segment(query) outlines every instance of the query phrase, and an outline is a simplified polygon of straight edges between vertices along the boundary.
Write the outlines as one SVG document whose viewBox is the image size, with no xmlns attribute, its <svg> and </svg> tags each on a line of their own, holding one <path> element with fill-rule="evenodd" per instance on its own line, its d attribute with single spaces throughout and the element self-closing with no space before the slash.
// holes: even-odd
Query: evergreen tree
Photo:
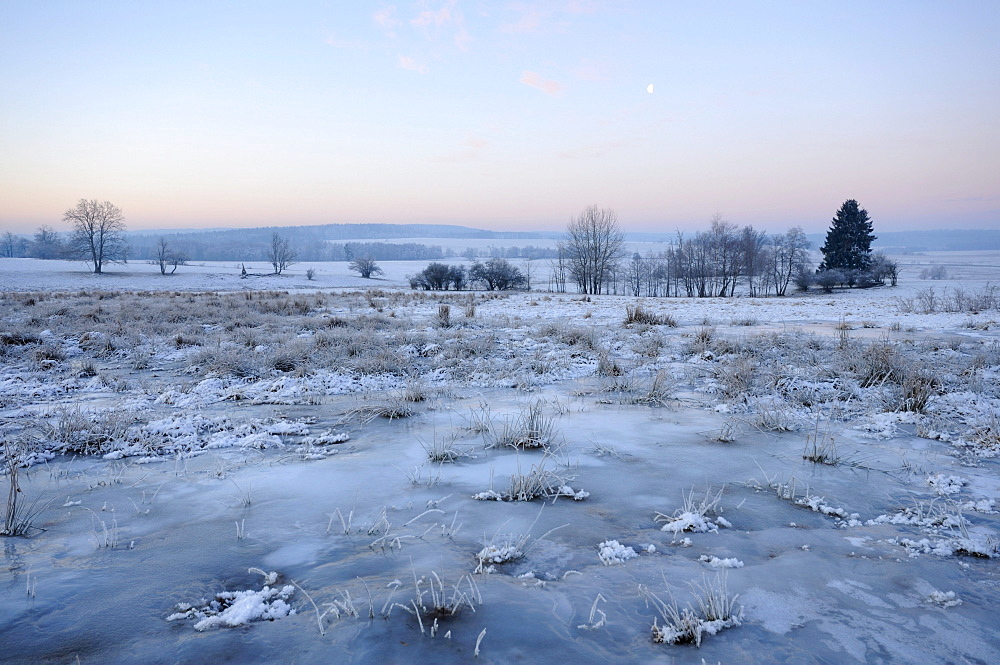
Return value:
<svg viewBox="0 0 1000 665">
<path fill-rule="evenodd" d="M 869 269 L 871 262 L 871 243 L 877 238 L 872 233 L 872 223 L 866 210 L 859 207 L 857 200 L 846 200 L 832 220 L 832 225 L 827 234 L 825 243 L 821 250 L 825 257 L 817 272 L 829 270 L 838 270 L 863 272 Z"/>
</svg>

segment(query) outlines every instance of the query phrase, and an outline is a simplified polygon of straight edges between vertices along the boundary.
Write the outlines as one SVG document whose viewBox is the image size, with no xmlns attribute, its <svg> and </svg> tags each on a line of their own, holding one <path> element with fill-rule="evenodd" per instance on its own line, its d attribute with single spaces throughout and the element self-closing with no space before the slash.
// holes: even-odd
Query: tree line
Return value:
<svg viewBox="0 0 1000 665">
<path fill-rule="evenodd" d="M 557 256 L 557 249 L 530 245 L 507 247 L 467 248 L 459 254 L 454 249 L 419 243 L 396 243 L 380 241 L 356 241 L 343 243 L 320 239 L 304 242 L 282 232 L 282 235 L 295 245 L 299 259 L 303 261 L 351 261 L 358 257 L 367 257 L 379 261 L 442 260 L 462 256 L 470 260 L 484 257 L 516 259 L 547 259 Z M 228 236 L 225 245 L 220 244 L 218 235 L 214 232 L 163 235 L 128 234 L 128 256 L 133 259 L 159 261 L 164 242 L 182 254 L 186 261 L 210 261 L 227 260 L 247 262 L 266 260 L 270 242 L 270 235 L 252 234 L 237 241 Z M 68 254 L 65 235 L 44 224 L 30 237 L 20 236 L 8 231 L 0 235 L 0 256 L 15 258 L 60 259 L 73 257 Z"/>
<path fill-rule="evenodd" d="M 523 270 L 511 264 L 506 258 L 495 257 L 483 262 L 475 261 L 469 269 L 462 265 L 448 265 L 436 262 L 431 263 L 421 272 L 408 278 L 410 288 L 425 290 L 453 290 L 476 289 L 492 291 L 523 290 L 530 289 L 530 269 Z"/>
<path fill-rule="evenodd" d="M 871 286 L 888 281 L 895 286 L 898 276 L 898 266 L 886 256 L 871 252 L 871 242 L 876 239 L 868 213 L 852 199 L 843 204 L 833 221 L 822 252 L 825 258 L 816 271 L 812 267 L 807 239 L 801 227 L 790 228 L 784 234 L 769 235 L 750 226 L 740 228 L 717 215 L 711 221 L 709 229 L 687 236 L 681 233 L 665 249 L 655 253 L 626 255 L 624 235 L 613 210 L 591 206 L 568 224 L 565 238 L 558 244 L 558 256 L 550 262 L 548 286 L 551 291 L 565 292 L 571 285 L 584 294 L 610 293 L 636 296 L 731 297 L 739 293 L 751 296 L 785 296 L 791 284 L 803 291 L 815 285 L 828 292 L 837 286 Z"/>
<path fill-rule="evenodd" d="M 821 251 L 824 257 L 817 270 L 811 268 L 808 242 L 801 227 L 792 227 L 783 234 L 769 235 L 750 226 L 739 227 L 716 214 L 708 229 L 686 237 L 682 232 L 662 251 L 626 255 L 624 235 L 613 210 L 591 205 L 569 223 L 564 237 L 549 256 L 548 290 L 564 293 L 571 284 L 581 294 L 622 294 L 636 296 L 732 297 L 737 294 L 786 296 L 790 284 L 803 291 L 815 284 L 829 293 L 836 286 L 855 287 L 897 282 L 898 268 L 894 261 L 870 249 L 875 237 L 870 216 L 854 199 L 846 201 L 836 213 Z M 512 265 L 500 251 L 481 264 L 470 251 L 471 267 L 449 266 L 435 261 L 443 256 L 441 248 L 409 243 L 398 244 L 379 242 L 315 243 L 308 248 L 297 249 L 285 236 L 273 230 L 266 246 L 258 246 L 246 260 L 268 260 L 277 275 L 299 260 L 317 260 L 312 254 L 318 246 L 335 260 L 350 260 L 350 268 L 366 278 L 382 273 L 375 260 L 434 260 L 425 270 L 409 279 L 412 289 L 461 289 L 473 286 L 494 290 L 531 288 L 532 259 L 541 254 L 529 255 L 523 270 Z M 126 262 L 131 248 L 126 239 L 124 215 L 111 202 L 82 199 L 62 217 L 73 229 L 66 239 L 49 226 L 41 227 L 30 242 L 6 231 L 0 238 L 0 253 L 11 258 L 24 252 L 39 258 L 74 258 L 88 261 L 99 274 L 106 262 Z M 161 236 L 147 253 L 165 275 L 193 258 L 189 248 L 180 249 Z"/>
</svg>

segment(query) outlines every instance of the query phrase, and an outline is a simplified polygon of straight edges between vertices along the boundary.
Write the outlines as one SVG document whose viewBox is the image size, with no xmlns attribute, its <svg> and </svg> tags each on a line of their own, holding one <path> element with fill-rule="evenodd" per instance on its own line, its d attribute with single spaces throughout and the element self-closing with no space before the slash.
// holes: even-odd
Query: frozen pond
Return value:
<svg viewBox="0 0 1000 665">
<path fill-rule="evenodd" d="M 316 285 L 295 275 L 247 284 L 228 266 L 194 268 L 165 293 L 138 267 L 98 283 L 74 263 L 0 260 L 4 316 L 0 349 L 0 424 L 9 456 L 25 462 L 16 474 L 22 510 L 38 509 L 24 535 L 1 537 L 0 660 L 13 663 L 340 662 L 490 663 L 545 662 L 744 663 L 996 663 L 1000 658 L 997 624 L 1000 473 L 1000 310 L 952 307 L 956 288 L 983 296 L 1000 273 L 995 254 L 911 257 L 899 288 L 765 299 L 643 299 L 535 293 L 509 295 L 412 293 L 400 288 L 419 265 L 387 266 L 383 291 L 355 290 L 371 282 L 345 274 Z M 693 644 L 675 644 L 668 609 L 675 600 L 681 613 L 690 605 Z M 677 325 L 624 325 L 625 306 L 673 317 Z M 935 261 L 946 262 L 955 282 L 920 281 L 912 274 Z M 707 595 L 733 602 L 723 617 L 710 616 L 697 601 Z M 30 272 L 40 264 L 59 276 Z M 3 500 L 12 477 L 0 481 Z"/>
</svg>

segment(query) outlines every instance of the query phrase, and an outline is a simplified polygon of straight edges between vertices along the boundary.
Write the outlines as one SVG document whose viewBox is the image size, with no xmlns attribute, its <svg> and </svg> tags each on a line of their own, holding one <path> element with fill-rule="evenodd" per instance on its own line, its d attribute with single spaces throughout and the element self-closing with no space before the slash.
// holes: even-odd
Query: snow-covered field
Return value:
<svg viewBox="0 0 1000 665">
<path fill-rule="evenodd" d="M 241 278 L 234 264 L 184 266 L 167 278 L 153 266 L 133 263 L 94 277 L 79 263 L 0 259 L 0 424 L 8 455 L 24 462 L 16 474 L 19 536 L 0 536 L 5 553 L 0 599 L 0 661 L 16 663 L 336 662 L 993 663 L 1000 661 L 996 611 L 1000 565 L 1000 310 L 1000 255 L 983 252 L 897 257 L 903 267 L 900 287 L 765 299 L 652 299 L 566 294 L 412 293 L 402 287 L 426 262 L 386 263 L 383 280 L 362 280 L 340 264 L 295 265 L 287 276 Z M 626 305 L 638 306 L 677 325 L 624 325 Z M 919 281 L 921 269 L 945 264 L 951 281 Z M 8 506 L 9 472 L 0 481 L 0 508 Z"/>
</svg>

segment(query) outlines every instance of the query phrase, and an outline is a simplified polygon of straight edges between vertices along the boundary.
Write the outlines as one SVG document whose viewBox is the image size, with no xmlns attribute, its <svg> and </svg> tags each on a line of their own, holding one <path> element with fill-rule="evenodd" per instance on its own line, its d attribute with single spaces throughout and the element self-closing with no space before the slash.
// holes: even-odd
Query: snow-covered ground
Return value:
<svg viewBox="0 0 1000 665">
<path fill-rule="evenodd" d="M 644 299 L 553 294 L 411 293 L 402 287 L 426 262 L 386 263 L 382 280 L 362 280 L 340 264 L 295 265 L 287 275 L 241 277 L 235 264 L 184 266 L 167 278 L 148 264 L 128 264 L 94 277 L 79 263 L 0 259 L 0 430 L 11 454 L 26 463 L 17 474 L 20 507 L 37 509 L 25 536 L 1 536 L 5 555 L 0 591 L 0 662 L 336 662 L 985 663 L 1000 662 L 995 608 L 1000 586 L 1000 384 L 1000 312 L 988 297 L 1000 274 L 1000 255 L 983 252 L 897 257 L 903 267 L 900 287 L 765 299 Z M 626 304 L 675 318 L 677 327 L 624 325 Z M 922 281 L 916 275 L 932 265 L 946 265 L 950 281 Z M 725 617 L 704 611 L 697 598 L 732 601 Z M 690 631 L 669 623 L 672 602 Z M 9 475 L 0 480 L 0 509 L 6 504 Z"/>
</svg>

